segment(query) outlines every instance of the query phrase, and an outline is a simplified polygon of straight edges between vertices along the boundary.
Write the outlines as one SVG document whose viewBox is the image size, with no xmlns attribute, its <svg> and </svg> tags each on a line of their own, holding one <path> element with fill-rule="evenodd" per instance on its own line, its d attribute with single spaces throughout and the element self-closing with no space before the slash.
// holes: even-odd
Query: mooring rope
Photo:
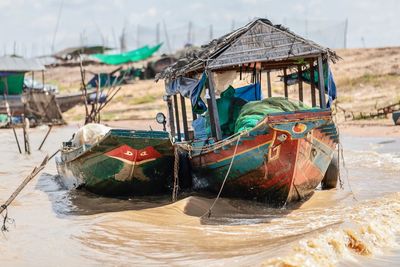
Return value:
<svg viewBox="0 0 400 267">
<path fill-rule="evenodd" d="M 178 146 L 174 146 L 174 178 L 173 189 L 172 198 L 172 202 L 174 202 L 177 200 L 179 185 L 179 155 Z"/>
<path fill-rule="evenodd" d="M 238 146 L 240 141 L 241 136 L 238 137 L 236 144 L 231 161 L 229 167 L 222 183 L 219 191 L 214 201 L 207 212 L 200 217 L 204 217 L 207 213 L 209 218 L 210 217 L 212 212 L 212 210 L 220 197 L 220 196 L 225 185 L 227 179 L 230 173 L 237 151 Z"/>
</svg>

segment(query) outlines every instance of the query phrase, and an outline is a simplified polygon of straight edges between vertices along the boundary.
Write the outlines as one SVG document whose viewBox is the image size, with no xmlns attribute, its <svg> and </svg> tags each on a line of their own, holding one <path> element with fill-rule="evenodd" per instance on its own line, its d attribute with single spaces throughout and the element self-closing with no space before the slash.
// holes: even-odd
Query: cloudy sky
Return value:
<svg viewBox="0 0 400 267">
<path fill-rule="evenodd" d="M 168 34 L 170 50 L 177 49 L 189 41 L 196 44 L 207 42 L 210 38 L 212 24 L 212 34 L 214 38 L 246 23 L 255 17 L 267 17 L 275 24 L 284 24 L 296 32 L 330 47 L 344 47 L 346 20 L 348 20 L 347 47 L 368 47 L 395 46 L 400 44 L 400 1 L 396 0 L 269 0 L 167 0 L 89 0 L 0 0 L 0 18 L 2 33 L 0 40 L 0 54 L 13 52 L 15 46 L 17 53 L 27 56 L 50 53 L 54 38 L 54 49 L 58 50 L 70 46 L 104 44 L 113 47 L 119 47 L 119 38 L 125 26 L 126 37 L 128 49 L 133 49 L 139 46 L 156 43 L 156 24 L 160 25 L 160 41 L 164 42 L 163 51 L 169 50 L 166 44 L 166 31 Z M 189 23 L 191 21 L 191 36 L 188 35 Z M 59 18 L 58 30 L 55 29 Z"/>
</svg>

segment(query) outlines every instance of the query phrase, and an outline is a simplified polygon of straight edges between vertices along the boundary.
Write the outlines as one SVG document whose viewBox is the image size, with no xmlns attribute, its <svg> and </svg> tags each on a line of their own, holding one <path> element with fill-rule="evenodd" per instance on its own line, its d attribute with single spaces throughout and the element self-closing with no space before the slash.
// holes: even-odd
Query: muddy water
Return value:
<svg viewBox="0 0 400 267">
<path fill-rule="evenodd" d="M 341 169 L 343 189 L 324 191 L 317 190 L 309 200 L 301 204 L 280 209 L 265 208 L 262 204 L 222 198 L 216 205 L 210 218 L 202 215 L 207 211 L 213 200 L 203 196 L 186 197 L 173 204 L 169 204 L 169 197 L 155 197 L 151 199 L 115 199 L 99 197 L 86 192 L 65 190 L 56 175 L 56 169 L 53 160 L 46 168 L 43 174 L 26 187 L 9 209 L 8 215 L 16 221 L 8 226 L 10 231 L 0 235 L 0 266 L 103 266 L 164 265 L 185 266 L 189 265 L 218 266 L 290 265 L 299 266 L 326 266 L 331 265 L 358 266 L 392 266 L 400 263 L 400 138 L 357 138 L 344 136 L 342 140 L 344 148 L 345 168 Z M 34 165 L 40 163 L 46 152 L 35 151 L 46 132 L 46 128 L 36 128 L 30 133 L 33 150 L 32 156 L 18 154 L 11 130 L 0 130 L 0 203 L 5 200 Z M 61 141 L 69 138 L 78 126 L 55 128 L 42 149 L 51 153 L 57 149 Z"/>
</svg>

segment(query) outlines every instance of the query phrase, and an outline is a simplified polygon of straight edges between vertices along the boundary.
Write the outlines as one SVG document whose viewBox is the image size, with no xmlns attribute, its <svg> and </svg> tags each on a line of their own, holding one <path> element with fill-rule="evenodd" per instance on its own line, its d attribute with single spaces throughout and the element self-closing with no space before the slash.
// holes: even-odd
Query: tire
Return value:
<svg viewBox="0 0 400 267">
<path fill-rule="evenodd" d="M 322 181 L 321 182 L 321 186 L 322 190 L 327 190 L 331 189 L 336 188 L 339 177 L 339 164 L 337 156 L 337 154 L 335 153 L 327 170 Z"/>
</svg>

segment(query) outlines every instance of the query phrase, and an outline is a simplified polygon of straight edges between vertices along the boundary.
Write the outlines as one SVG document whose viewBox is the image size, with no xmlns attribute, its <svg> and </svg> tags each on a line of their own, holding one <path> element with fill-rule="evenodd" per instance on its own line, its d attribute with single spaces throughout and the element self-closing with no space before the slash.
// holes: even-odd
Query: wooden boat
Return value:
<svg viewBox="0 0 400 267">
<path fill-rule="evenodd" d="M 331 120 L 331 112 L 327 110 L 270 115 L 249 132 L 245 132 L 221 144 L 212 145 L 192 154 L 192 167 L 195 184 L 200 185 L 198 189 L 218 193 L 226 177 L 223 191 L 223 195 L 256 200 L 276 205 L 280 205 L 305 198 L 313 192 L 323 179 L 332 158 L 338 141 L 338 137 L 335 126 Z"/>
<path fill-rule="evenodd" d="M 83 187 L 92 192 L 104 195 L 150 195 L 162 193 L 168 191 L 169 181 L 171 181 L 173 174 L 174 151 L 168 133 L 160 131 L 138 131 L 132 130 L 112 129 L 102 138 L 97 142 L 91 145 L 73 146 L 71 141 L 64 143 L 61 152 L 61 156 L 56 159 L 57 170 L 64 183 L 69 188 Z"/>
<path fill-rule="evenodd" d="M 165 100 L 168 108 L 170 131 L 176 146 L 189 154 L 193 180 L 193 189 L 198 190 L 205 190 L 215 194 L 222 192 L 222 196 L 229 196 L 247 199 L 253 199 L 273 205 L 279 205 L 303 199 L 312 193 L 320 183 L 323 190 L 336 187 L 338 176 L 337 165 L 333 156 L 338 142 L 338 136 L 329 106 L 336 97 L 336 88 L 328 63 L 339 59 L 335 52 L 303 38 L 279 25 L 273 25 L 268 19 L 256 19 L 248 24 L 202 47 L 194 57 L 188 57 L 164 70 L 156 78 L 166 80 L 166 93 Z M 298 97 L 301 104 L 305 101 L 304 92 L 304 83 L 310 84 L 310 100 L 307 109 L 292 109 L 264 113 L 254 109 L 254 115 L 262 114 L 261 118 L 248 129 L 238 130 L 233 114 L 243 111 L 237 106 L 261 100 L 261 83 L 267 84 L 267 100 L 273 102 L 271 79 L 274 73 L 282 77 L 284 92 L 282 99 L 289 105 L 289 86 L 295 84 L 298 90 Z M 234 101 L 224 102 L 225 87 L 221 88 L 221 84 L 226 84 L 228 76 L 235 81 L 245 79 L 251 81 L 248 87 L 233 88 Z M 193 118 L 197 118 L 190 130 L 184 97 L 189 97 L 191 101 Z M 208 122 L 211 131 L 201 130 L 199 125 L 205 129 L 207 123 L 202 124 L 199 117 Z M 201 92 L 205 87 L 207 104 L 201 101 Z M 226 135 L 226 129 L 230 129 L 230 124 L 234 125 L 235 131 Z M 254 88 L 249 95 L 242 94 L 249 88 Z"/>
</svg>

